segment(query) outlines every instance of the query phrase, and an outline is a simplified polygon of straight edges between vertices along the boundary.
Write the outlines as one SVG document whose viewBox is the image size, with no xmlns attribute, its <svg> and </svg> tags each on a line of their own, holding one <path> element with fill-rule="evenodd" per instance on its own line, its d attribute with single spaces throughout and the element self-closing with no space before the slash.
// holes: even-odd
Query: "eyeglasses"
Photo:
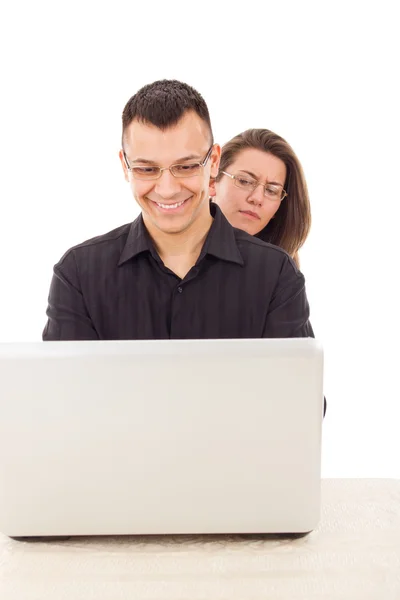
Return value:
<svg viewBox="0 0 400 600">
<path fill-rule="evenodd" d="M 233 179 L 234 185 L 240 189 L 250 192 L 254 191 L 259 185 L 263 186 L 264 190 L 264 194 L 269 200 L 276 201 L 281 201 L 287 196 L 287 192 L 283 188 L 283 186 L 276 184 L 264 184 L 253 179 L 245 177 L 241 175 L 233 175 L 224 171 L 220 172 L 228 176 Z"/>
<path fill-rule="evenodd" d="M 182 164 L 174 164 L 169 167 L 162 167 L 149 165 L 135 166 L 130 165 L 124 150 L 123 149 L 123 154 L 127 169 L 130 171 L 135 179 L 146 180 L 152 180 L 159 179 L 165 170 L 169 170 L 174 177 L 179 178 L 185 178 L 198 175 L 206 164 L 211 155 L 213 144 L 209 149 L 203 161 L 199 162 Z"/>
</svg>

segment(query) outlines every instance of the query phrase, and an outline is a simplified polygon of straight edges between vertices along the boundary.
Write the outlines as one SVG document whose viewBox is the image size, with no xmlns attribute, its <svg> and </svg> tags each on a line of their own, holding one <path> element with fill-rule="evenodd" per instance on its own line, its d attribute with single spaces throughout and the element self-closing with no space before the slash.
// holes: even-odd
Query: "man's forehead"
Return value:
<svg viewBox="0 0 400 600">
<path fill-rule="evenodd" d="M 194 113 L 186 113 L 178 123 L 163 130 L 149 123 L 144 123 L 134 120 L 128 127 L 125 133 L 125 139 L 126 149 L 135 154 L 139 152 L 143 154 L 144 152 L 152 154 L 147 158 L 152 158 L 156 155 L 163 155 L 167 152 L 172 153 L 184 154 L 191 153 L 202 153 L 207 150 L 209 143 L 209 133 L 207 124 Z"/>
</svg>

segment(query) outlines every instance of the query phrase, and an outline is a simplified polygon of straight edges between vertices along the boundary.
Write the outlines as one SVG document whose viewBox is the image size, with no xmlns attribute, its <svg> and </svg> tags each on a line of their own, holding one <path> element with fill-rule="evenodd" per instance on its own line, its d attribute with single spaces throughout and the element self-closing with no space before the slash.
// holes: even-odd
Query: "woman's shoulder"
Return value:
<svg viewBox="0 0 400 600">
<path fill-rule="evenodd" d="M 253 260 L 263 260 L 277 262 L 281 264 L 286 263 L 289 268 L 293 268 L 298 272 L 298 268 L 295 262 L 289 254 L 282 248 L 263 239 L 249 234 L 241 229 L 233 228 L 235 232 L 235 236 L 238 247 L 244 259 Z"/>
</svg>

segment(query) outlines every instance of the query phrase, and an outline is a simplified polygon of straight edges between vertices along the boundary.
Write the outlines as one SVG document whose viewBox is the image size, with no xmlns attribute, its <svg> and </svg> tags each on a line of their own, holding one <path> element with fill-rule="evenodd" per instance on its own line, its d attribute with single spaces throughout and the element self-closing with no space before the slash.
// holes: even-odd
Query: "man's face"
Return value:
<svg viewBox="0 0 400 600">
<path fill-rule="evenodd" d="M 126 179 L 130 184 L 134 198 L 141 208 L 144 222 L 150 231 L 156 233 L 155 229 L 170 234 L 183 232 L 199 219 L 209 216 L 209 186 L 210 176 L 217 176 L 220 154 L 220 149 L 216 144 L 205 166 L 199 169 L 197 174 L 187 177 L 175 177 L 167 168 L 158 179 L 145 180 L 136 178 L 126 165 L 122 151 L 120 157 Z M 211 144 L 209 128 L 195 112 L 189 110 L 176 125 L 163 131 L 152 125 L 133 121 L 126 130 L 124 149 L 130 167 L 142 167 L 141 172 L 145 173 L 151 167 L 169 167 L 176 164 L 189 165 L 202 162 L 206 156 Z"/>
</svg>

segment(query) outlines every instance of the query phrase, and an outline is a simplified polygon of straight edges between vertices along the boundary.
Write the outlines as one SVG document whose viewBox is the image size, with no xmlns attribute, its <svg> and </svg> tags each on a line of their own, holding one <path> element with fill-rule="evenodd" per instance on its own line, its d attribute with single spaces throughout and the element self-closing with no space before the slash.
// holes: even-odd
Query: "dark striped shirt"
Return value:
<svg viewBox="0 0 400 600">
<path fill-rule="evenodd" d="M 43 340 L 82 340 L 217 338 L 304 337 L 314 335 L 309 320 L 309 307 L 306 295 L 304 278 L 291 259 L 282 249 L 264 242 L 230 226 L 217 205 L 211 204 L 210 209 L 214 219 L 198 260 L 183 280 L 163 265 L 140 216 L 132 223 L 85 242 L 68 250 L 54 268 L 47 309 L 48 321 L 43 333 Z"/>
</svg>

